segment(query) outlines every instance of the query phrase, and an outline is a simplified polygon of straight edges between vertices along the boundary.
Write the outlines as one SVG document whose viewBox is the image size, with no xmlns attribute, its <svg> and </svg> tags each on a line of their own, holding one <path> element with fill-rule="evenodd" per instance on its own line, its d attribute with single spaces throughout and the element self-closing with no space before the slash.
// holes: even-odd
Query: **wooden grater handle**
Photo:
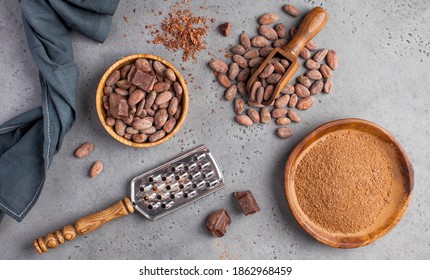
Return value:
<svg viewBox="0 0 430 280">
<path fill-rule="evenodd" d="M 48 251 L 48 248 L 54 248 L 66 241 L 71 241 L 78 235 L 85 235 L 97 229 L 107 222 L 120 217 L 126 216 L 130 213 L 134 213 L 134 209 L 130 199 L 126 197 L 123 201 L 119 201 L 110 207 L 98 212 L 86 216 L 80 219 L 73 225 L 65 225 L 63 228 L 52 233 L 48 233 L 44 238 L 40 237 L 34 241 L 34 246 L 37 252 L 41 254 Z"/>
<path fill-rule="evenodd" d="M 309 11 L 306 15 L 302 21 L 296 33 L 291 40 L 287 45 L 283 47 L 283 50 L 290 53 L 296 59 L 297 59 L 301 51 L 310 40 L 318 34 L 325 25 L 328 20 L 329 16 L 325 9 L 321 7 L 316 7 Z"/>
</svg>

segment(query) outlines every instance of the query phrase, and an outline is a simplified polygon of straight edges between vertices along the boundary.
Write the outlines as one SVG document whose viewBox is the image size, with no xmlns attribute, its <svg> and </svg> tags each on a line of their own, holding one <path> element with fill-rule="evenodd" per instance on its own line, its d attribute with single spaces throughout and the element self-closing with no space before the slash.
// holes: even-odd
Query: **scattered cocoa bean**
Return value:
<svg viewBox="0 0 430 280">
<path fill-rule="evenodd" d="M 275 72 L 280 74 L 284 74 L 286 70 L 284 66 L 278 61 L 274 61 L 272 64 L 274 66 L 274 70 Z"/>
<path fill-rule="evenodd" d="M 285 39 L 278 39 L 274 41 L 273 46 L 276 48 L 280 48 L 284 47 L 287 43 L 287 40 Z"/>
<path fill-rule="evenodd" d="M 305 46 L 309 51 L 313 51 L 318 48 L 318 47 L 317 43 L 312 40 L 308 42 Z"/>
<path fill-rule="evenodd" d="M 236 84 L 238 92 L 243 96 L 247 95 L 246 94 L 246 84 L 243 82 L 237 82 L 237 84 Z"/>
<path fill-rule="evenodd" d="M 300 16 L 300 11 L 295 6 L 290 4 L 287 4 L 282 7 L 282 8 L 284 12 L 293 17 L 297 17 Z"/>
<path fill-rule="evenodd" d="M 263 88 L 262 86 L 258 88 L 256 94 L 256 100 L 257 104 L 261 104 L 263 100 L 264 96 L 264 86 Z"/>
<path fill-rule="evenodd" d="M 237 77 L 237 81 L 239 82 L 243 82 L 247 81 L 248 78 L 250 74 L 250 68 L 244 68 L 246 69 L 242 69 L 239 73 Z M 250 63 L 252 61 L 251 59 Z"/>
<path fill-rule="evenodd" d="M 286 28 L 284 24 L 283 23 L 279 23 L 275 25 L 275 31 L 276 31 L 279 38 L 281 39 L 285 39 L 286 37 Z"/>
<path fill-rule="evenodd" d="M 293 136 L 293 130 L 291 128 L 287 127 L 281 127 L 276 130 L 276 134 L 279 138 L 284 139 L 291 138 L 289 137 Z"/>
<path fill-rule="evenodd" d="M 260 56 L 264 58 L 268 56 L 273 50 L 273 48 L 269 46 L 262 48 L 259 50 Z M 250 67 L 252 67 L 251 65 Z"/>
<path fill-rule="evenodd" d="M 256 36 L 251 39 L 251 44 L 253 47 L 260 48 L 266 47 L 270 45 L 270 43 L 265 37 L 261 36 Z"/>
<path fill-rule="evenodd" d="M 320 93 L 322 91 L 324 84 L 325 83 L 321 80 L 316 80 L 318 81 L 315 81 L 312 85 L 309 90 L 310 90 L 310 94 L 313 95 Z"/>
<path fill-rule="evenodd" d="M 318 70 L 310 70 L 306 72 L 306 77 L 307 77 L 312 80 L 318 80 L 322 79 L 322 75 L 320 71 Z"/>
<path fill-rule="evenodd" d="M 290 95 L 284 95 L 276 99 L 275 103 L 275 107 L 277 108 L 281 108 L 286 107 L 290 99 Z"/>
<path fill-rule="evenodd" d="M 296 106 L 298 99 L 297 93 L 296 95 L 295 93 L 291 95 L 290 98 L 288 105 L 288 107 L 293 108 Z"/>
<path fill-rule="evenodd" d="M 301 84 L 296 84 L 295 89 L 295 93 L 296 93 L 298 97 L 304 98 L 309 96 L 310 94 L 310 93 L 309 89 L 304 86 Z"/>
<path fill-rule="evenodd" d="M 287 116 L 291 121 L 296 123 L 300 123 L 301 121 L 300 117 L 292 110 L 288 110 L 287 112 Z"/>
<path fill-rule="evenodd" d="M 213 59 L 209 64 L 210 68 L 214 71 L 220 73 L 224 73 L 224 74 L 228 71 L 228 67 L 227 64 L 219 60 Z"/>
<path fill-rule="evenodd" d="M 249 116 L 245 115 L 237 115 L 235 118 L 236 122 L 237 122 L 241 125 L 249 127 L 252 126 L 253 122 Z"/>
<path fill-rule="evenodd" d="M 287 109 L 285 108 L 276 108 L 272 110 L 271 117 L 276 119 L 278 118 L 285 117 L 286 113 L 287 113 Z"/>
<path fill-rule="evenodd" d="M 319 70 L 324 78 L 327 79 L 331 78 L 332 74 L 333 74 L 333 70 L 328 66 L 324 64 L 322 65 L 321 66 Z"/>
<path fill-rule="evenodd" d="M 234 105 L 234 109 L 235 113 L 239 115 L 243 113 L 245 106 L 245 101 L 243 99 L 239 98 L 237 98 L 236 100 L 235 98 Z"/>
<path fill-rule="evenodd" d="M 237 46 L 233 46 L 230 50 L 232 53 L 236 54 L 243 55 L 246 51 L 245 47 L 241 45 L 235 45 Z"/>
<path fill-rule="evenodd" d="M 271 119 L 271 115 L 269 111 L 266 107 L 263 107 L 260 112 L 260 122 L 264 124 L 268 124 L 269 123 Z"/>
<path fill-rule="evenodd" d="M 258 113 L 255 109 L 251 108 L 249 110 L 248 108 L 247 114 L 254 124 L 255 123 L 259 123 L 260 121 L 260 116 L 259 111 Z"/>
<path fill-rule="evenodd" d="M 255 49 L 251 49 L 249 50 L 242 56 L 246 59 L 251 59 L 259 56 L 259 50 Z"/>
<path fill-rule="evenodd" d="M 306 47 L 302 49 L 299 55 L 301 55 L 299 56 L 307 60 L 308 59 L 309 59 L 311 55 L 309 50 Z"/>
<path fill-rule="evenodd" d="M 312 107 L 313 103 L 314 105 L 315 100 L 313 96 L 310 96 L 299 100 L 298 101 L 296 105 L 296 108 L 300 110 L 307 110 Z"/>
<path fill-rule="evenodd" d="M 233 62 L 232 64 L 231 62 L 228 72 L 228 78 L 231 80 L 235 80 L 239 73 L 240 69 L 237 63 Z"/>
<path fill-rule="evenodd" d="M 258 67 L 264 60 L 265 59 L 261 57 L 258 57 L 251 59 L 248 64 L 249 67 Z"/>
<path fill-rule="evenodd" d="M 274 40 L 278 39 L 278 34 L 275 29 L 268 25 L 260 25 L 259 29 L 258 30 L 260 35 L 264 37 L 269 40 Z"/>
<path fill-rule="evenodd" d="M 237 63 L 240 68 L 247 68 L 248 66 L 248 61 L 242 56 L 237 54 L 235 55 L 234 55 L 232 59 L 233 59 L 233 61 Z"/>
<path fill-rule="evenodd" d="M 332 50 L 329 50 L 327 54 L 326 59 L 328 66 L 333 70 L 337 69 L 338 65 L 338 57 L 336 51 Z"/>
<path fill-rule="evenodd" d="M 295 87 L 294 86 L 290 84 L 286 84 L 284 88 L 282 89 L 281 93 L 290 95 L 291 93 L 292 95 L 295 91 Z"/>
<path fill-rule="evenodd" d="M 273 23 L 279 20 L 279 15 L 278 15 L 275 13 L 266 13 L 258 18 L 258 20 L 259 24 L 264 25 L 272 24 Z"/>
<path fill-rule="evenodd" d="M 225 88 L 229 88 L 231 86 L 231 82 L 228 77 L 224 74 L 220 73 L 219 75 L 218 73 L 217 79 L 219 84 Z"/>
<path fill-rule="evenodd" d="M 88 142 L 81 144 L 76 150 L 75 149 L 74 155 L 79 158 L 83 158 L 87 156 L 94 150 L 94 146 L 92 143 Z"/>
<path fill-rule="evenodd" d="M 266 66 L 260 74 L 259 77 L 262 78 L 266 78 L 270 76 L 274 71 L 274 66 L 270 63 L 266 65 Z"/>
<path fill-rule="evenodd" d="M 310 87 L 312 83 L 310 79 L 307 77 L 303 75 L 297 77 L 296 81 L 301 84 L 307 88 L 309 88 Z"/>
<path fill-rule="evenodd" d="M 237 87 L 236 85 L 232 85 L 225 91 L 224 98 L 228 101 L 230 101 L 234 99 L 236 95 L 237 91 Z"/>
<path fill-rule="evenodd" d="M 263 98 L 264 100 L 268 100 L 270 99 L 272 95 L 274 90 L 274 86 L 272 85 L 268 85 L 265 89 Z"/>
<path fill-rule="evenodd" d="M 319 63 L 313 59 L 308 59 L 305 64 L 306 68 L 310 69 L 311 70 L 316 70 L 320 68 L 320 63 Z"/>
<path fill-rule="evenodd" d="M 291 120 L 287 117 L 283 117 L 276 119 L 276 124 L 279 125 L 286 125 L 291 123 Z"/>
<path fill-rule="evenodd" d="M 328 79 L 324 84 L 323 88 L 323 92 L 329 94 L 332 92 L 333 85 L 333 81 L 330 79 Z"/>
<path fill-rule="evenodd" d="M 101 161 L 95 161 L 90 170 L 89 174 L 91 178 L 95 178 L 101 173 L 103 169 L 103 165 Z"/>
<path fill-rule="evenodd" d="M 313 59 L 317 62 L 321 62 L 326 56 L 328 52 L 328 50 L 327 49 L 323 49 L 318 51 L 313 55 Z"/>
<path fill-rule="evenodd" d="M 278 73 L 274 73 L 272 74 L 266 79 L 267 83 L 272 84 L 276 84 L 281 80 L 282 76 L 283 75 Z"/>
<path fill-rule="evenodd" d="M 250 39 L 247 34 L 243 33 L 242 33 L 239 38 L 240 43 L 246 51 L 247 50 L 251 48 L 251 43 Z"/>
</svg>

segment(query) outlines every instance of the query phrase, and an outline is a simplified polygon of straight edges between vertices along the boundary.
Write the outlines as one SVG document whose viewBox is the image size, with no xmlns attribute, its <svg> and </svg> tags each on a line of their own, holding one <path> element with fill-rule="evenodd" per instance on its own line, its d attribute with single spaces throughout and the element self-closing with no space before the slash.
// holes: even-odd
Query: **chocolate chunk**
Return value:
<svg viewBox="0 0 430 280">
<path fill-rule="evenodd" d="M 206 226 L 207 228 L 213 236 L 221 237 L 225 235 L 226 233 L 227 228 L 231 223 L 231 219 L 226 210 L 224 209 L 220 209 L 213 213 L 209 215 L 209 216 L 206 222 Z"/>
<path fill-rule="evenodd" d="M 156 76 L 145 72 L 139 69 L 137 69 L 134 74 L 134 75 L 131 76 L 131 80 L 132 84 L 133 84 L 147 92 L 151 91 L 154 85 L 156 80 Z"/>
<path fill-rule="evenodd" d="M 231 23 L 229 22 L 225 22 L 227 23 L 224 23 L 220 25 L 219 26 L 219 31 L 222 35 L 226 37 L 229 36 L 231 29 Z"/>
<path fill-rule="evenodd" d="M 126 99 L 122 97 L 117 94 L 113 94 L 109 95 L 109 105 L 110 111 L 113 117 L 118 118 L 128 117 L 129 111 L 129 106 Z"/>
<path fill-rule="evenodd" d="M 248 191 L 238 192 L 234 192 L 233 194 L 236 198 L 241 208 L 245 215 L 253 214 L 259 212 L 260 208 L 255 199 L 251 191 L 247 190 Z"/>
</svg>

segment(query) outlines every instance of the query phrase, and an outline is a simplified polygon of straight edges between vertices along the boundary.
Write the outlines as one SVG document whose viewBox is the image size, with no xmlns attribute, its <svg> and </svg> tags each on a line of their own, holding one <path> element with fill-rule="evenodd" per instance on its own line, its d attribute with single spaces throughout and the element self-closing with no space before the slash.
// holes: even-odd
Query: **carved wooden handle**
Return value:
<svg viewBox="0 0 430 280">
<path fill-rule="evenodd" d="M 297 58 L 304 47 L 312 38 L 316 36 L 325 25 L 329 17 L 328 13 L 321 7 L 316 7 L 309 11 L 301 23 L 296 33 L 291 40 L 287 45 L 283 47 L 284 50 L 291 53 L 295 59 Z"/>
<path fill-rule="evenodd" d="M 63 228 L 52 233 L 48 233 L 44 238 L 40 237 L 34 241 L 34 246 L 37 252 L 41 254 L 48 251 L 48 248 L 54 248 L 66 241 L 71 241 L 78 235 L 85 235 L 97 229 L 107 222 L 119 217 L 126 216 L 130 213 L 134 213 L 134 209 L 129 198 L 125 198 L 124 201 L 119 201 L 108 208 L 96 213 L 91 214 L 80 219 L 73 225 L 65 225 Z"/>
</svg>

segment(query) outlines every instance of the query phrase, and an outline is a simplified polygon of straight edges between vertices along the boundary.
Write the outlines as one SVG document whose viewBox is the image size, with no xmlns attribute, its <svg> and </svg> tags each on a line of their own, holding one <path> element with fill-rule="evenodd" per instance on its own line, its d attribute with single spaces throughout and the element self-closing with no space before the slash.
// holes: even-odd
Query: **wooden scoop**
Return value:
<svg viewBox="0 0 430 280">
<path fill-rule="evenodd" d="M 280 56 L 286 59 L 290 62 L 290 65 L 277 85 L 271 97 L 267 100 L 262 102 L 263 105 L 269 105 L 274 101 L 281 91 L 293 76 L 299 67 L 299 63 L 297 61 L 298 56 L 307 43 L 318 34 L 320 30 L 324 27 L 329 17 L 328 13 L 321 7 L 316 7 L 309 11 L 301 23 L 296 33 L 288 44 L 281 48 L 275 48 L 266 58 L 249 80 L 247 84 L 247 88 L 248 92 L 251 92 L 251 87 L 258 79 L 260 74 L 271 60 L 275 56 Z"/>
</svg>

